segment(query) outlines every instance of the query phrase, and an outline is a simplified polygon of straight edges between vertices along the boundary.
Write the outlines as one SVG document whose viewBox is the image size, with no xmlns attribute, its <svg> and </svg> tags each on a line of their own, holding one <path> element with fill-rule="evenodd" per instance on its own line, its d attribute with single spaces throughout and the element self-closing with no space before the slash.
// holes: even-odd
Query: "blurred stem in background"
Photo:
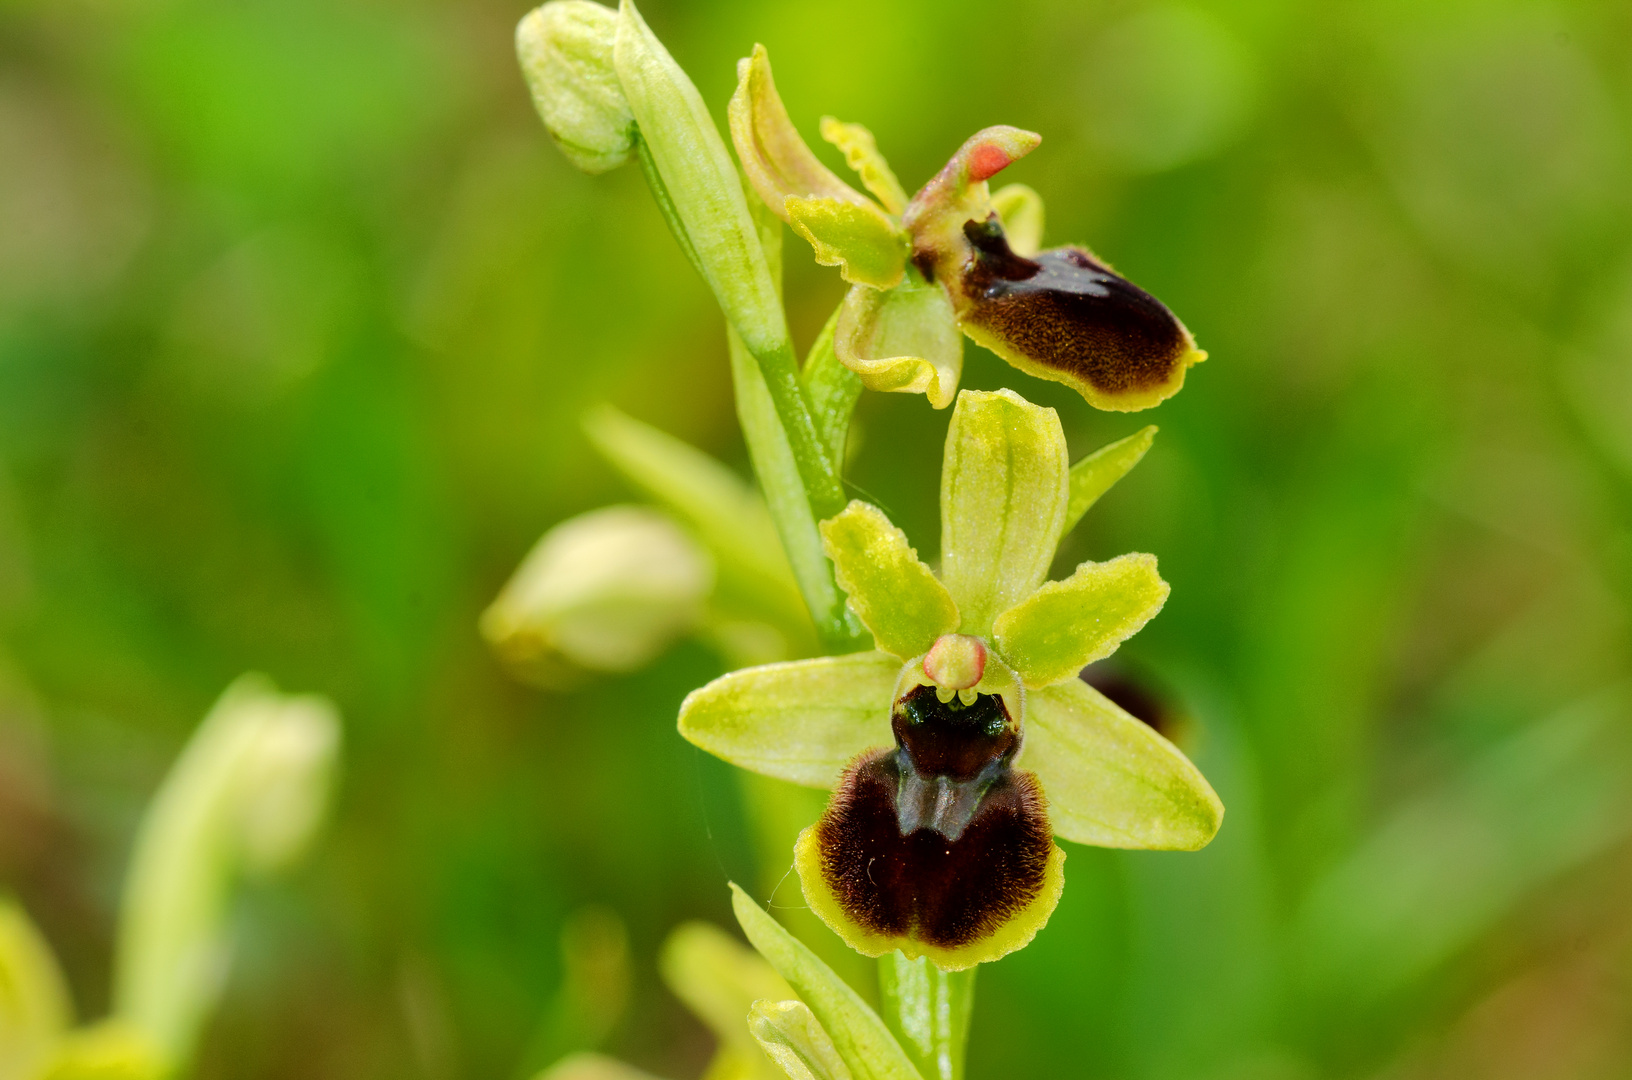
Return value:
<svg viewBox="0 0 1632 1080">
<path fill-rule="evenodd" d="M 121 908 L 111 1016 L 91 1026 L 75 1029 L 65 987 L 50 950 L 17 906 L 0 907 L 0 1080 L 161 1080 L 187 1071 L 202 1027 L 226 980 L 232 946 L 227 917 L 233 892 L 242 881 L 262 878 L 286 867 L 310 845 L 327 811 L 339 751 L 340 723 L 333 705 L 318 696 L 281 696 L 265 677 L 247 674 L 230 686 L 200 726 L 149 805 L 132 854 Z"/>
</svg>

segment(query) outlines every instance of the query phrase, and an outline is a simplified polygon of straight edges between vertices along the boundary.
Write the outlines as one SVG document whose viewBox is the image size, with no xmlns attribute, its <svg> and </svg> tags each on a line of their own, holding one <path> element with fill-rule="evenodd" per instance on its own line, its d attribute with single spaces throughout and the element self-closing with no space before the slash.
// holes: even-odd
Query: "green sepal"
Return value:
<svg viewBox="0 0 1632 1080">
<path fill-rule="evenodd" d="M 804 197 L 789 194 L 784 201 L 785 216 L 795 231 L 812 246 L 816 260 L 820 265 L 840 267 L 842 277 L 851 283 L 868 285 L 878 289 L 890 289 L 901 282 L 909 252 L 906 234 L 871 202 L 861 204 L 828 197 Z"/>
<path fill-rule="evenodd" d="M 950 594 L 911 547 L 904 533 L 893 525 L 880 509 L 859 500 L 853 500 L 842 513 L 820 524 L 825 552 L 834 565 L 838 584 L 847 593 L 851 610 L 873 634 L 878 647 L 904 661 L 927 652 L 939 637 L 958 628 L 958 610 Z"/>
<path fill-rule="evenodd" d="M 763 1051 L 791 1080 L 852 1080 L 852 1074 L 829 1037 L 807 1005 L 797 1000 L 764 1000 L 753 1003 L 748 1015 L 748 1028 Z"/>
<path fill-rule="evenodd" d="M 878 1015 L 820 959 L 772 918 L 739 887 L 731 883 L 733 910 L 750 942 L 789 983 L 819 1021 L 855 1080 L 924 1080 Z"/>
<path fill-rule="evenodd" d="M 1031 258 L 1041 250 L 1045 219 L 1043 199 L 1035 190 L 1024 184 L 1015 183 L 1007 185 L 991 194 L 992 209 L 998 213 L 1011 250 L 1022 257 Z"/>
<path fill-rule="evenodd" d="M 820 137 L 844 153 L 847 165 L 859 175 L 863 184 L 883 205 L 890 214 L 899 215 L 905 210 L 907 196 L 898 179 L 877 147 L 876 141 L 871 131 L 861 124 L 842 122 L 831 116 L 825 116 L 820 120 Z"/>
<path fill-rule="evenodd" d="M 682 736 L 701 749 L 745 769 L 811 787 L 833 788 L 846 765 L 865 749 L 893 745 L 889 711 L 902 662 L 880 651 L 765 665 L 729 673 L 690 693 L 682 703 L 677 724 Z"/>
<path fill-rule="evenodd" d="M 1154 555 L 1133 552 L 1105 562 L 1083 562 L 1069 578 L 1047 583 L 996 619 L 992 636 L 1002 656 L 1031 690 L 1076 677 L 1086 665 L 1110 655 L 1160 611 L 1171 590 L 1158 574 Z"/>
<path fill-rule="evenodd" d="M 1034 771 L 1047 793 L 1050 819 L 1057 837 L 1101 847 L 1167 850 L 1196 850 L 1206 845 L 1218 831 L 1225 808 L 1201 772 L 1170 742 L 1077 678 L 1028 693 L 1024 746 L 1015 766 Z"/>
<path fill-rule="evenodd" d="M 879 392 L 923 393 L 934 408 L 942 409 L 954 401 L 962 371 L 963 339 L 944 289 L 921 280 L 914 272 L 895 288 L 884 291 L 860 285 L 851 288 L 841 305 L 834 338 L 834 349 L 841 362 L 858 376 L 867 388 Z"/>
<path fill-rule="evenodd" d="M 515 41 L 519 62 L 537 111 L 552 139 L 575 166 L 593 175 L 624 165 L 634 148 L 634 118 L 615 69 L 613 54 L 618 19 L 614 11 L 590 0 L 552 0 L 526 15 L 517 26 Z"/>
<path fill-rule="evenodd" d="M 1007 389 L 994 392 L 964 391 L 960 393 L 946 439 L 941 482 L 942 557 L 941 578 L 955 600 L 962 617 L 960 632 L 987 637 L 997 616 L 1031 594 L 1046 577 L 1060 535 L 1068 500 L 1067 449 L 1056 411 L 1035 405 Z"/>
<path fill-rule="evenodd" d="M 749 182 L 768 207 L 788 221 L 785 201 L 788 197 L 825 198 L 871 207 L 870 201 L 839 178 L 817 159 L 795 128 L 776 89 L 765 46 L 756 44 L 751 55 L 738 61 L 738 85 L 727 109 L 732 140 Z"/>
<path fill-rule="evenodd" d="M 1159 428 L 1150 424 L 1132 435 L 1105 445 L 1072 465 L 1069 473 L 1070 497 L 1062 535 L 1069 533 L 1099 498 L 1141 461 L 1151 446 Z"/>
<path fill-rule="evenodd" d="M 842 470 L 845 463 L 848 436 L 855 408 L 864 387 L 859 377 L 839 360 L 835 351 L 835 333 L 842 305 L 832 314 L 813 344 L 801 371 L 801 381 L 810 402 L 812 416 L 821 438 L 828 447 L 835 470 Z"/>
</svg>

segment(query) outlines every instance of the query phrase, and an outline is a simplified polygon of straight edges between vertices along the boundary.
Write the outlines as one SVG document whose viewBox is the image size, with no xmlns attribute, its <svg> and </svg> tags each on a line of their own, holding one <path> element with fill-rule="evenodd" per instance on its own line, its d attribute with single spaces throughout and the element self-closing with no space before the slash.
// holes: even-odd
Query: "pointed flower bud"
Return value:
<svg viewBox="0 0 1632 1080">
<path fill-rule="evenodd" d="M 552 0 L 523 17 L 516 30 L 517 55 L 536 108 L 550 135 L 572 163 L 585 172 L 598 175 L 622 165 L 634 150 L 634 118 L 612 62 L 617 20 L 615 12 L 590 0 Z"/>
<path fill-rule="evenodd" d="M 714 581 L 714 564 L 700 545 L 663 513 L 639 506 L 611 506 L 568 519 L 544 534 L 482 617 L 480 630 L 502 658 L 522 677 L 550 688 L 571 682 L 574 671 L 627 672 L 641 668 L 697 624 Z"/>
</svg>

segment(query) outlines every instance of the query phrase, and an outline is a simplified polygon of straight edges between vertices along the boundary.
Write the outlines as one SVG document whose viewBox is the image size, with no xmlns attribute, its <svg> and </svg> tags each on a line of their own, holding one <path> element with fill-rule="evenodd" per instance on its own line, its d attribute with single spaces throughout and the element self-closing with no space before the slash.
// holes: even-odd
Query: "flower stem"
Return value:
<svg viewBox="0 0 1632 1080">
<path fill-rule="evenodd" d="M 977 967 L 955 972 L 942 971 L 926 958 L 908 960 L 898 951 L 880 958 L 879 979 L 883 1019 L 917 1066 L 925 1080 L 963 1080 L 966 1045 Z"/>
</svg>

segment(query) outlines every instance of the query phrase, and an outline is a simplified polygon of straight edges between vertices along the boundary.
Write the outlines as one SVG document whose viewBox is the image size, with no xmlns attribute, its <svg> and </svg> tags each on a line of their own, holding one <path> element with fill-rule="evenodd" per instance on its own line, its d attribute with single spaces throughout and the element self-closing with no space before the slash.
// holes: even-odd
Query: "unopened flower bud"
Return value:
<svg viewBox="0 0 1632 1080">
<path fill-rule="evenodd" d="M 552 0 L 523 17 L 516 30 L 517 55 L 538 112 L 551 136 L 575 166 L 596 175 L 622 165 L 633 151 L 634 119 L 614 66 L 613 51 L 618 19 L 615 11 L 588 0 Z"/>
<path fill-rule="evenodd" d="M 629 672 L 646 664 L 697 623 L 713 584 L 713 564 L 706 552 L 671 520 L 653 509 L 616 505 L 587 513 L 557 525 L 542 537 L 480 620 L 482 632 L 498 653 L 524 677 L 547 686 L 569 681 L 572 668 L 603 672 Z"/>
</svg>

